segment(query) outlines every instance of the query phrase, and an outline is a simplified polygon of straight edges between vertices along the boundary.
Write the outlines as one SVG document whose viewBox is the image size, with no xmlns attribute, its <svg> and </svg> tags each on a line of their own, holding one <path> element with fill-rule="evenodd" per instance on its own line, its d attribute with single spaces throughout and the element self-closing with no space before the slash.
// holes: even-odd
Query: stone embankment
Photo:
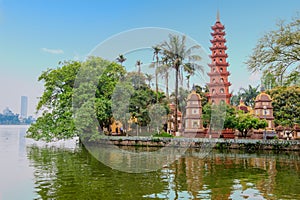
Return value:
<svg viewBox="0 0 300 200">
<path fill-rule="evenodd" d="M 183 147 L 200 148 L 204 146 L 210 145 L 214 148 L 221 149 L 237 149 L 260 150 L 277 150 L 296 151 L 300 151 L 300 140 L 280 140 L 276 139 L 270 140 L 241 139 L 220 139 L 198 138 L 174 138 L 152 137 L 140 137 L 132 136 L 134 137 L 114 136 L 106 136 L 100 138 L 95 141 L 88 143 L 93 144 L 111 144 L 119 146 L 130 146 L 153 147 Z"/>
</svg>

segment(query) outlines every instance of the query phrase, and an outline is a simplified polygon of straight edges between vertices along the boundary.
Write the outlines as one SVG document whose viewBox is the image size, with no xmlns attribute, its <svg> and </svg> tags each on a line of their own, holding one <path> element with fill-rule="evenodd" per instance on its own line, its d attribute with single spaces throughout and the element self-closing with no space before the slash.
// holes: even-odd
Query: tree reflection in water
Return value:
<svg viewBox="0 0 300 200">
<path fill-rule="evenodd" d="M 72 151 L 64 149 L 50 148 L 28 147 L 27 150 L 29 158 L 35 169 L 35 177 L 36 193 L 43 199 L 161 199 L 255 199 L 300 199 L 300 157 L 298 153 L 284 153 L 274 154 L 270 152 L 251 154 L 233 151 L 227 152 L 222 152 L 214 151 L 204 159 L 200 155 L 202 153 L 194 149 L 187 151 L 185 156 L 180 158 L 172 164 L 154 172 L 146 173 L 126 173 L 114 170 L 104 165 L 90 155 L 84 147 L 80 147 Z M 128 146 L 124 149 L 128 150 Z"/>
</svg>

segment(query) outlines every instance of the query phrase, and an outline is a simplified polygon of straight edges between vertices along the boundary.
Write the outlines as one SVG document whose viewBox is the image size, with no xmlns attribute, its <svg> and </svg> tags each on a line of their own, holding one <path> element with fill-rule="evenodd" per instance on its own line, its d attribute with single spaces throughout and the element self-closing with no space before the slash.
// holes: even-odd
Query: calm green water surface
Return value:
<svg viewBox="0 0 300 200">
<path fill-rule="evenodd" d="M 70 143 L 46 144 L 23 138 L 27 127 L 9 126 L 0 126 L 0 200 L 35 199 L 111 199 L 199 199 L 300 199 L 300 155 L 296 152 L 287 153 L 283 152 L 279 153 L 267 152 L 250 154 L 236 151 L 226 152 L 214 151 L 204 159 L 198 158 L 196 150 L 190 150 L 182 157 L 170 165 L 151 173 L 140 173 L 134 174 L 117 171 L 105 166 L 88 153 L 84 147 Z M 143 149 L 130 149 L 134 151 L 143 151 Z"/>
</svg>

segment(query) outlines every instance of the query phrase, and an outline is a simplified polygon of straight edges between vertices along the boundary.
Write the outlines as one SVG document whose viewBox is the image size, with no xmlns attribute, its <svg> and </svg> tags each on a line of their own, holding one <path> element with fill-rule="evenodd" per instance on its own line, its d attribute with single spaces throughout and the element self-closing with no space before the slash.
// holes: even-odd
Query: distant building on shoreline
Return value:
<svg viewBox="0 0 300 200">
<path fill-rule="evenodd" d="M 20 117 L 23 119 L 27 118 L 27 113 L 28 101 L 28 97 L 26 96 L 21 96 L 21 108 Z"/>
</svg>

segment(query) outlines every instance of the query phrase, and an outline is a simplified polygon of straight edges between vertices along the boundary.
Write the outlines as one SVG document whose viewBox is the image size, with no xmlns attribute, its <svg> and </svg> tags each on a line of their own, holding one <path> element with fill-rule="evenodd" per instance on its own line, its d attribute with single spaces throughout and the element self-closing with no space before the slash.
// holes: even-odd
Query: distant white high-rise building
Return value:
<svg viewBox="0 0 300 200">
<path fill-rule="evenodd" d="M 28 100 L 27 96 L 21 96 L 21 110 L 20 117 L 24 119 L 25 118 L 27 118 L 27 114 Z"/>
</svg>

